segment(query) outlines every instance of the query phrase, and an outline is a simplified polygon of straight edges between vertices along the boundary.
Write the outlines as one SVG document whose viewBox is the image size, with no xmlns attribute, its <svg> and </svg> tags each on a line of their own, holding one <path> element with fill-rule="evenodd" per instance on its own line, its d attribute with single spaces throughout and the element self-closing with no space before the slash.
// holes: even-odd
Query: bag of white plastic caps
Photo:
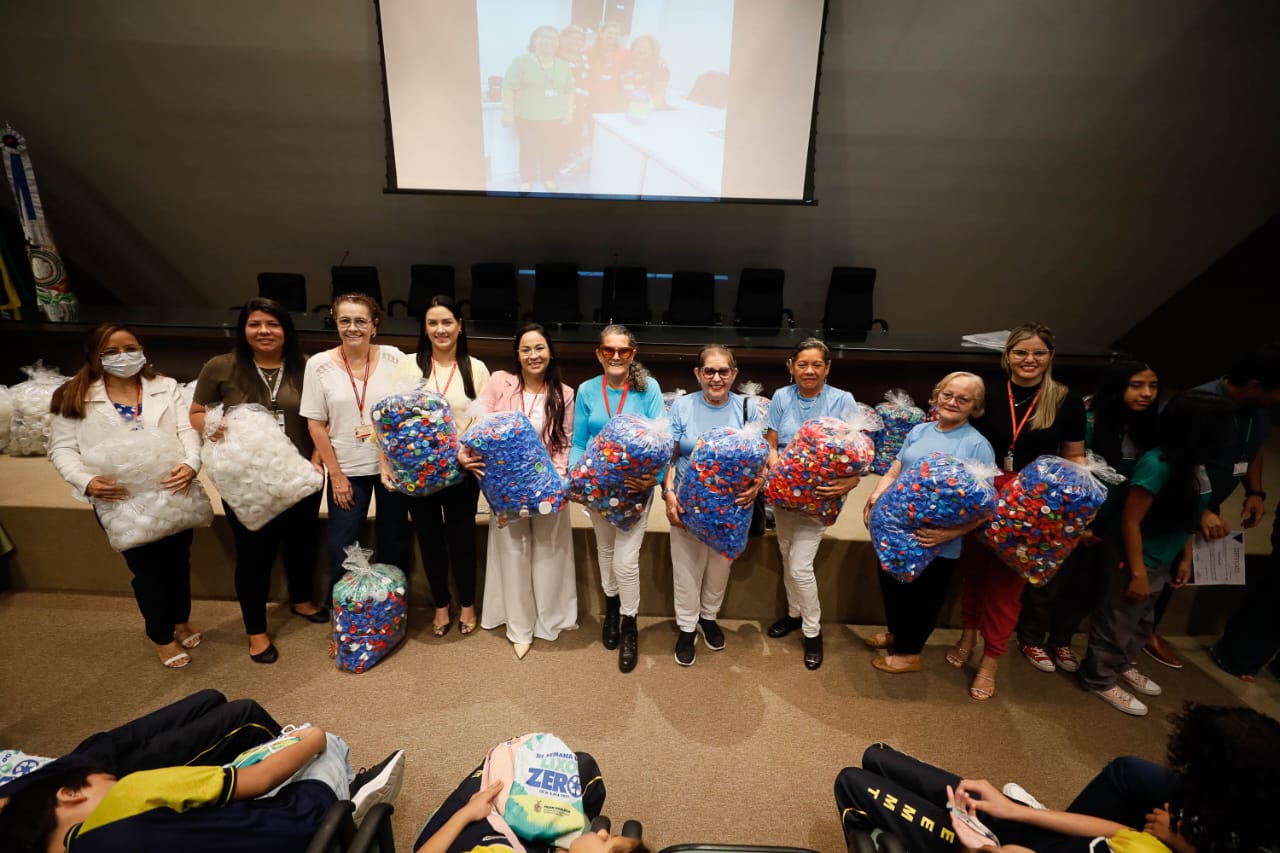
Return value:
<svg viewBox="0 0 1280 853">
<path fill-rule="evenodd" d="M 193 402 L 194 394 L 197 382 L 193 380 L 185 383 L 179 383 L 177 388 L 179 397 L 185 410 L 189 410 Z"/>
<path fill-rule="evenodd" d="M 50 409 L 53 392 L 69 378 L 60 374 L 57 368 L 45 368 L 41 360 L 22 369 L 30 379 L 9 388 L 13 409 L 7 453 L 14 456 L 34 456 L 47 454 L 53 417 Z"/>
<path fill-rule="evenodd" d="M 249 530 L 256 531 L 304 498 L 323 488 L 323 475 L 316 471 L 308 460 L 301 456 L 290 439 L 279 429 L 275 417 L 265 408 L 252 404 L 233 407 L 226 412 L 223 436 L 217 441 L 206 441 L 201 454 L 202 461 L 221 496 L 233 510 L 237 519 Z M 223 407 L 219 404 L 208 407 L 205 433 L 207 438 L 216 431 L 223 420 Z"/>
<path fill-rule="evenodd" d="M 186 454 L 177 436 L 165 430 L 152 428 L 136 430 L 121 422 L 103 427 L 108 431 L 106 439 L 93 445 L 82 454 L 83 465 L 93 474 L 115 480 L 129 490 L 129 497 L 121 501 L 91 499 L 113 550 L 123 551 L 153 542 L 190 528 L 210 526 L 213 515 L 211 504 L 200 482 L 193 479 L 185 494 L 172 494 L 160 485 L 174 467 L 182 463 Z"/>
<path fill-rule="evenodd" d="M 8 388 L 0 385 L 0 452 L 4 451 L 8 445 L 10 440 L 13 411 L 12 395 Z"/>
</svg>

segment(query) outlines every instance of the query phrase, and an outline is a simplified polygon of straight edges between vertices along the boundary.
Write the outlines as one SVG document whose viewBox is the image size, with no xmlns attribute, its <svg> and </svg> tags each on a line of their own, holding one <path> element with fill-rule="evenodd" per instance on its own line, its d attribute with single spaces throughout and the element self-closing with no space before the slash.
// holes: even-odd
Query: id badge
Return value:
<svg viewBox="0 0 1280 853">
<path fill-rule="evenodd" d="M 1007 472 L 1012 472 L 1014 469 L 1014 457 L 1012 451 L 1006 454 L 1003 460 L 1003 470 Z"/>
<path fill-rule="evenodd" d="M 354 430 L 357 441 L 368 441 L 372 435 L 373 430 L 372 425 L 359 424 Z"/>
<path fill-rule="evenodd" d="M 1233 477 L 1237 478 L 1246 476 L 1248 471 L 1248 461 L 1237 461 L 1233 467 Z"/>
<path fill-rule="evenodd" d="M 559 90 L 554 88 L 546 88 L 544 91 L 544 96 L 550 98 L 559 97 Z"/>
<path fill-rule="evenodd" d="M 281 410 L 276 410 L 274 413 L 277 425 L 283 434 L 285 431 L 285 421 L 284 412 Z"/>
</svg>

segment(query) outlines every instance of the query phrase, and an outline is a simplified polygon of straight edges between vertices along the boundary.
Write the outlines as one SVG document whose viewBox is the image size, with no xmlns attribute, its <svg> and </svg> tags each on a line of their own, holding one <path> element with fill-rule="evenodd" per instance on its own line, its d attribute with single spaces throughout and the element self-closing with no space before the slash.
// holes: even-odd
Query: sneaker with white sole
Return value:
<svg viewBox="0 0 1280 853">
<path fill-rule="evenodd" d="M 1162 694 L 1162 688 L 1156 682 L 1144 675 L 1135 667 L 1131 667 L 1120 672 L 1119 674 L 1133 691 L 1148 696 L 1157 696 Z"/>
<path fill-rule="evenodd" d="M 1135 716 L 1144 716 L 1149 712 L 1146 705 L 1117 684 L 1105 690 L 1093 690 L 1089 691 L 1121 712 Z"/>
<path fill-rule="evenodd" d="M 393 801 L 400 791 L 403 779 L 405 755 L 403 750 L 397 750 L 372 767 L 358 771 L 350 786 L 351 799 L 354 804 L 353 820 L 358 824 L 370 808 L 377 803 Z"/>
<path fill-rule="evenodd" d="M 1050 649 L 1052 658 L 1057 667 L 1068 673 L 1076 673 L 1079 669 L 1081 663 L 1070 646 L 1055 646 Z"/>
<path fill-rule="evenodd" d="M 1047 807 L 1036 798 L 1017 783 L 1010 782 L 1003 787 L 1002 792 L 1008 798 L 1037 810 L 1047 810 Z"/>
<path fill-rule="evenodd" d="M 1044 672 L 1055 672 L 1055 666 L 1046 648 L 1042 646 L 1027 644 L 1022 644 L 1020 647 L 1021 652 L 1034 667 Z"/>
</svg>

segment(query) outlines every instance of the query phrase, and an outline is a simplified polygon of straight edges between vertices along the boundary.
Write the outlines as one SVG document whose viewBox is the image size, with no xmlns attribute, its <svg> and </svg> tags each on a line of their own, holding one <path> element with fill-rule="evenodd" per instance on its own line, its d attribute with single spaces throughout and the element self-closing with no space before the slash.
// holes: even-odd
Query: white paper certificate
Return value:
<svg viewBox="0 0 1280 853">
<path fill-rule="evenodd" d="M 1207 540 L 1199 533 L 1195 534 L 1193 542 L 1193 569 L 1191 583 L 1199 586 L 1216 585 L 1245 585 L 1245 558 L 1244 535 L 1242 531 L 1234 531 L 1225 537 L 1214 540 Z"/>
</svg>

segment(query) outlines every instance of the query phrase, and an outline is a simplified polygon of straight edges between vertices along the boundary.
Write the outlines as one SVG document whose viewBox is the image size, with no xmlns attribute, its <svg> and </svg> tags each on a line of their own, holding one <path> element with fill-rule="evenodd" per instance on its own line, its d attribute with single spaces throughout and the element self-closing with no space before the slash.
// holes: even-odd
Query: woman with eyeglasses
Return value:
<svg viewBox="0 0 1280 853">
<path fill-rule="evenodd" d="M 1006 373 L 1004 392 L 973 424 L 993 446 L 1001 472 L 996 481 L 997 490 L 1037 457 L 1050 453 L 1081 463 L 1085 461 L 1085 410 L 1081 398 L 1051 376 L 1054 342 L 1052 331 L 1044 325 L 1029 323 L 1013 328 L 1000 358 Z M 995 694 L 995 674 L 1018 620 L 1025 581 L 976 537 L 972 536 L 960 559 L 962 578 L 962 636 L 945 656 L 951 666 L 962 669 L 970 660 L 980 633 L 983 640 L 983 656 L 969 691 L 972 698 L 983 702 Z"/>
<path fill-rule="evenodd" d="M 518 660 L 526 656 L 534 638 L 554 642 L 561 631 L 577 628 L 577 595 L 570 516 L 567 506 L 555 513 L 514 519 L 501 526 L 491 517 L 488 531 L 486 569 L 481 626 L 487 630 L 506 625 L 506 635 Z M 541 324 L 529 323 L 514 338 L 513 349 L 519 372 L 495 371 L 481 396 L 490 412 L 523 411 L 544 443 L 559 476 L 566 477 L 574 418 L 574 391 L 561 381 L 560 366 L 553 345 Z M 463 445 L 458 454 L 460 463 L 480 479 L 485 476 L 485 462 Z"/>
<path fill-rule="evenodd" d="M 781 638 L 798 629 L 802 630 L 805 668 L 817 670 L 823 662 L 823 642 L 820 624 L 821 613 L 813 563 L 826 528 L 821 522 L 802 513 L 774 506 L 777 539 L 782 557 L 784 583 L 789 611 L 769 627 L 766 633 L 773 638 Z M 767 417 L 765 437 L 771 447 L 769 468 L 776 463 L 780 449 L 784 448 L 806 421 L 826 416 L 845 419 L 857 408 L 853 395 L 827 384 L 831 366 L 829 349 L 821 340 L 810 338 L 799 342 L 786 363 L 794 383 L 779 389 L 772 398 Z M 856 487 L 860 478 L 854 476 L 834 480 L 817 488 L 815 494 L 826 501 L 841 498 Z"/>
<path fill-rule="evenodd" d="M 968 524 L 953 528 L 921 528 L 914 533 L 921 546 L 942 548 L 934 559 L 911 583 L 903 583 L 884 571 L 877 572 L 889 630 L 863 640 L 870 648 L 888 650 L 888 656 L 873 658 L 872 665 L 884 672 L 894 674 L 920 671 L 922 650 L 935 626 L 961 551 L 961 537 L 987 522 L 987 517 L 979 517 Z M 930 401 L 937 413 L 937 420 L 916 425 L 907 436 L 897 457 L 880 481 L 864 507 L 863 522 L 868 525 L 873 506 L 903 471 L 931 453 L 937 452 L 989 466 L 995 465 L 995 454 L 990 444 L 969 422 L 971 417 L 983 415 L 985 404 L 985 385 L 977 375 L 965 372 L 953 372 L 944 377 L 934 388 Z"/>
<path fill-rule="evenodd" d="M 602 329 L 596 354 L 604 373 L 582 383 L 576 391 L 573 436 L 568 465 L 570 469 L 578 462 L 592 440 L 615 415 L 629 413 L 652 419 L 662 418 L 665 411 L 659 384 L 635 358 L 636 338 L 625 326 L 614 324 Z M 639 555 L 647 525 L 648 507 L 631 531 L 620 531 L 596 511 L 588 510 L 594 531 L 606 607 L 602 627 L 602 642 L 606 649 L 619 649 L 619 671 L 630 672 L 635 668 L 638 658 L 638 636 L 636 620 L 640 604 Z M 656 474 L 627 481 L 628 489 L 649 495 L 658 482 Z"/>
<path fill-rule="evenodd" d="M 269 409 L 298 452 L 320 468 L 306 419 L 299 412 L 306 360 L 288 310 L 273 300 L 259 298 L 248 301 L 240 312 L 232 351 L 207 361 L 199 375 L 190 408 L 190 423 L 201 433 L 205 432 L 207 407 L 214 405 L 233 406 L 252 404 Z M 313 601 L 321 492 L 307 496 L 256 531 L 244 527 L 229 504 L 223 501 L 225 516 L 233 534 L 236 552 L 235 585 L 252 661 L 269 665 L 279 658 L 267 629 L 266 609 L 273 566 L 278 552 L 282 552 L 292 613 L 314 623 L 328 623 L 329 609 Z M 224 435 L 221 424 L 209 436 L 210 441 L 220 441 Z"/>
<path fill-rule="evenodd" d="M 722 427 L 742 428 L 756 420 L 758 413 L 754 402 L 730 391 L 738 373 L 734 354 L 721 344 L 702 348 L 694 373 L 700 387 L 700 393 L 683 395 L 672 402 L 669 413 L 674 441 L 673 464 L 666 471 L 663 493 L 667 517 L 671 525 L 670 540 L 673 573 L 674 603 L 679 634 L 675 649 L 676 663 L 690 667 L 695 661 L 696 630 L 701 629 L 704 643 L 710 650 L 719 651 L 725 647 L 725 637 L 716 620 L 727 588 L 732 561 L 685 530 L 681 518 L 685 511 L 678 500 L 677 491 L 684 478 L 690 476 L 690 458 L 701 435 L 709 430 Z M 736 505 L 750 508 L 764 482 L 763 473 L 751 487 L 737 496 Z"/>
<path fill-rule="evenodd" d="M 360 539 L 371 501 L 376 507 L 375 526 L 378 561 L 405 569 L 410 551 L 400 500 L 380 482 L 379 459 L 370 412 L 375 403 L 393 391 L 393 374 L 406 355 L 394 346 L 372 344 L 384 312 L 379 304 L 366 294 L 352 293 L 336 296 L 331 309 L 340 339 L 339 345 L 311 356 L 305 367 L 299 413 L 308 420 L 308 431 L 328 475 L 326 498 L 328 508 L 327 541 L 330 571 L 329 588 L 342 577 L 345 548 Z"/>
<path fill-rule="evenodd" d="M 85 341 L 86 364 L 53 394 L 51 408 L 54 417 L 48 456 L 58 472 L 72 487 L 77 500 L 122 501 L 130 496 L 128 488 L 112 478 L 92 474 L 84 465 L 84 454 L 109 443 L 122 424 L 130 430 L 155 429 L 174 434 L 181 443 L 186 457 L 170 471 L 160 487 L 175 495 L 186 491 L 200 468 L 200 436 L 191 426 L 175 380 L 159 375 L 149 363 L 138 336 L 121 323 L 105 323 L 92 330 Z M 132 585 L 148 638 L 154 644 L 161 663 L 168 668 L 180 668 L 192 663 L 187 651 L 199 645 L 203 635 L 191 625 L 190 548 L 194 533 L 189 529 L 121 552 L 133 577 Z"/>
</svg>

